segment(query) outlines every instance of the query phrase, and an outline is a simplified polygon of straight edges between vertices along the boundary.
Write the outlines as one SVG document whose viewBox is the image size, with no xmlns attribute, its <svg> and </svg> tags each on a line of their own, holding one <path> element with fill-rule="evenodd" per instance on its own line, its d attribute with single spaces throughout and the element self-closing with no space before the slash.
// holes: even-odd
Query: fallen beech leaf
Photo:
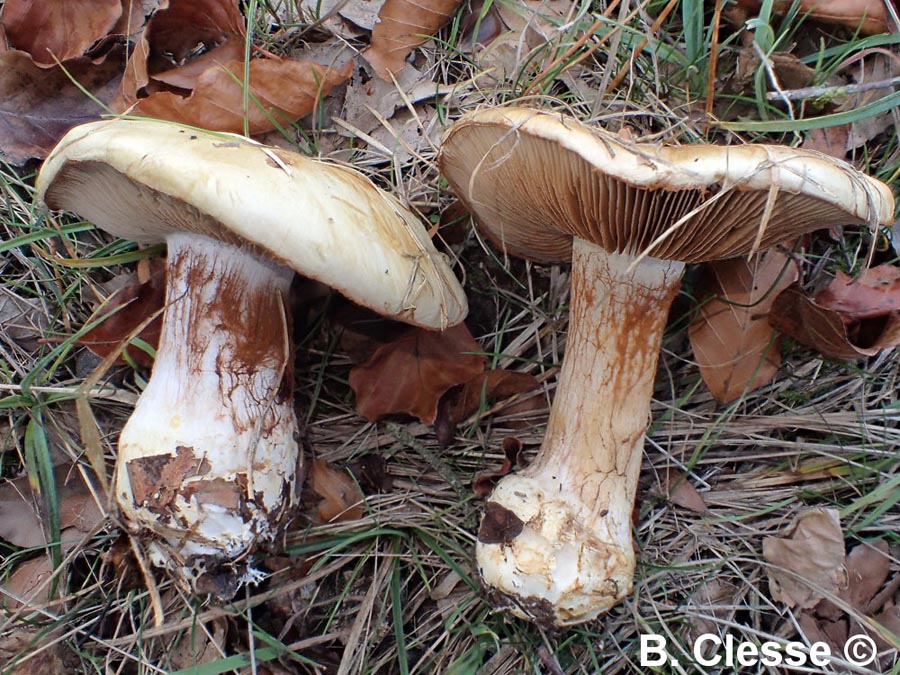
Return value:
<svg viewBox="0 0 900 675">
<path fill-rule="evenodd" d="M 885 3 L 881 0 L 797 0 L 774 0 L 772 11 L 781 14 L 791 11 L 815 21 L 846 26 L 852 29 L 859 29 L 862 34 L 874 34 L 891 32 L 888 14 Z M 757 11 L 762 5 L 761 0 L 739 0 L 738 5 L 746 10 Z"/>
<path fill-rule="evenodd" d="M 663 487 L 667 498 L 671 503 L 699 514 L 707 514 L 709 510 L 701 495 L 694 486 L 682 472 L 671 468 L 666 471 L 665 479 Z"/>
<path fill-rule="evenodd" d="M 60 67 L 45 69 L 37 67 L 28 54 L 19 50 L 0 51 L 0 159 L 15 165 L 21 164 L 33 157 L 43 158 L 67 130 L 73 126 L 99 118 L 105 110 L 71 83 L 67 73 L 101 102 L 108 104 L 118 95 L 122 76 L 122 52 L 117 50 L 98 65 L 84 57 L 65 63 L 65 71 Z"/>
<path fill-rule="evenodd" d="M 276 124 L 288 124 L 313 111 L 320 99 L 349 77 L 352 66 L 350 61 L 344 70 L 330 69 L 317 63 L 287 59 L 252 59 L 249 65 L 250 78 L 249 133 L 256 134 L 274 129 Z M 198 79 L 192 94 L 187 97 L 168 92 L 159 92 L 139 101 L 134 111 L 139 114 L 219 131 L 244 133 L 244 101 L 243 83 L 244 63 L 240 60 L 231 60 L 210 66 Z"/>
<path fill-rule="evenodd" d="M 386 0 L 379 13 L 379 22 L 372 31 L 370 48 L 363 53 L 379 78 L 390 80 L 392 74 L 397 75 L 406 64 L 406 58 L 413 48 L 423 43 L 443 26 L 455 12 L 462 0 L 434 0 L 424 3 L 413 0 Z"/>
<path fill-rule="evenodd" d="M 147 36 L 148 17 L 169 6 L 169 0 L 122 0 L 123 10 L 120 18 L 110 34 L 126 41 L 130 47 L 122 81 L 120 95 L 112 104 L 113 109 L 118 112 L 126 111 L 137 99 L 137 93 L 149 83 L 149 77 L 147 61 L 150 54 L 150 46 Z"/>
<path fill-rule="evenodd" d="M 749 259 L 728 259 L 707 264 L 711 279 L 708 292 L 714 297 L 702 305 L 689 330 L 690 342 L 703 379 L 718 403 L 726 403 L 768 382 L 777 373 L 781 360 L 777 336 L 767 320 L 769 310 L 779 292 L 798 279 L 797 266 L 785 255 L 773 249 Z"/>
<path fill-rule="evenodd" d="M 483 404 L 495 399 L 512 396 L 535 389 L 541 384 L 533 375 L 516 371 L 500 369 L 482 372 L 457 388 L 452 388 L 441 398 L 434 424 L 436 435 L 440 444 L 445 447 L 452 442 L 458 423 L 465 419 L 478 410 Z M 507 408 L 504 413 L 511 412 Z"/>
<path fill-rule="evenodd" d="M 343 39 L 353 39 L 361 36 L 366 31 L 371 31 L 377 23 L 378 14 L 385 0 L 301 0 L 297 4 L 302 12 L 305 19 L 311 23 L 315 23 L 322 29 Z"/>
<path fill-rule="evenodd" d="M 776 329 L 803 344 L 816 350 L 825 357 L 840 360 L 850 360 L 877 354 L 880 350 L 900 345 L 900 312 L 894 312 L 878 318 L 860 320 L 848 326 L 840 313 L 820 306 L 806 295 L 800 286 L 795 284 L 780 293 L 773 304 L 769 316 L 769 321 Z"/>
<path fill-rule="evenodd" d="M 866 85 L 885 80 L 890 80 L 900 75 L 900 67 L 893 53 L 877 51 L 866 57 L 860 64 L 845 70 L 850 84 Z M 890 110 L 861 117 L 850 123 L 846 149 L 850 151 L 869 146 L 875 138 L 885 132 L 894 130 L 895 122 Z M 835 112 L 852 111 L 875 101 L 885 95 L 885 90 L 872 89 L 847 96 Z"/>
<path fill-rule="evenodd" d="M 500 36 L 505 31 L 507 27 L 503 21 L 496 5 L 492 1 L 486 9 L 484 0 L 476 0 L 469 5 L 469 11 L 465 14 L 460 28 L 463 38 L 460 44 L 467 50 L 473 50 L 488 45 Z"/>
<path fill-rule="evenodd" d="M 846 599 L 850 604 L 864 612 L 878 611 L 881 607 L 871 607 L 870 604 L 890 574 L 891 559 L 890 548 L 886 540 L 880 539 L 873 542 L 868 542 L 855 546 L 847 556 L 845 563 L 848 576 L 848 583 L 846 591 L 841 591 L 841 597 Z"/>
<path fill-rule="evenodd" d="M 159 340 L 162 322 L 161 310 L 165 302 L 166 274 L 165 262 L 161 259 L 152 259 L 150 278 L 144 283 L 133 282 L 120 289 L 103 308 L 104 316 L 96 326 L 84 334 L 78 341 L 100 357 L 106 357 L 120 346 L 140 324 L 156 313 L 157 315 L 140 333 L 138 337 L 156 349 Z M 145 367 L 152 367 L 153 358 L 144 349 L 129 344 L 124 351 L 136 362 Z M 124 363 L 125 359 L 120 356 L 119 362 Z"/>
<path fill-rule="evenodd" d="M 70 675 L 74 670 L 71 664 L 67 665 L 62 658 L 63 642 L 60 635 L 61 629 L 54 630 L 48 633 L 44 628 L 22 628 L 23 622 L 15 622 L 11 630 L 7 629 L 0 638 L 0 663 L 4 665 L 3 675 Z"/>
<path fill-rule="evenodd" d="M 357 483 L 363 490 L 365 494 L 390 492 L 393 488 L 393 481 L 388 473 L 386 459 L 381 455 L 367 455 L 348 463 L 347 468 Z"/>
<path fill-rule="evenodd" d="M 313 462 L 308 475 L 308 490 L 315 496 L 316 504 L 312 519 L 317 524 L 340 522 L 359 519 L 365 514 L 364 497 L 359 487 L 348 472 L 336 468 L 325 460 L 318 459 Z"/>
<path fill-rule="evenodd" d="M 560 26 L 567 23 L 577 13 L 575 3 L 570 2 L 538 0 L 520 0 L 514 3 L 492 3 L 491 10 L 497 14 L 488 20 L 486 36 L 475 36 L 476 40 L 485 41 L 465 44 L 473 50 L 473 56 L 481 69 L 498 81 L 509 78 L 515 78 L 538 74 L 556 54 L 553 46 L 562 35 Z"/>
<path fill-rule="evenodd" d="M 686 615 L 690 628 L 689 633 L 694 643 L 703 634 L 716 634 L 722 630 L 723 621 L 731 618 L 740 607 L 740 603 L 735 601 L 740 597 L 739 588 L 728 580 L 713 577 L 703 583 L 692 593 L 686 605 L 690 610 Z M 716 648 L 714 644 L 708 643 L 704 656 L 710 656 Z"/>
<path fill-rule="evenodd" d="M 239 8 L 239 3 L 234 0 L 169 0 L 168 7 L 155 13 L 147 24 L 147 38 L 154 58 L 166 57 L 174 60 L 174 65 L 182 65 L 199 44 L 211 49 L 225 41 L 230 36 L 245 36 L 245 22 Z"/>
<path fill-rule="evenodd" d="M 837 593 L 847 580 L 844 568 L 844 542 L 837 509 L 811 508 L 800 513 L 788 529 L 786 537 L 766 537 L 763 541 L 763 556 L 769 564 L 767 568 L 771 596 L 775 601 L 783 602 L 790 607 L 810 608 L 817 604 L 827 593 Z"/>
<path fill-rule="evenodd" d="M 176 636 L 177 641 L 169 653 L 169 662 L 167 666 L 173 670 L 185 670 L 196 673 L 203 665 L 211 663 L 221 658 L 222 654 L 226 653 L 226 638 L 228 627 L 227 619 L 219 617 L 213 619 L 202 626 L 198 625 L 196 630 L 182 632 L 180 636 Z"/>
<path fill-rule="evenodd" d="M 840 313 L 852 320 L 871 318 L 886 315 L 900 310 L 900 267 L 885 264 L 865 269 L 859 277 L 855 279 L 841 271 L 836 272 L 836 277 L 829 286 L 818 293 L 814 299 L 817 305 Z"/>
<path fill-rule="evenodd" d="M 16 294 L 10 284 L 0 289 L 0 324 L 3 328 L 1 338 L 16 342 L 29 349 L 37 346 L 37 338 L 42 337 L 49 326 L 49 318 L 41 302 L 35 299 L 24 298 Z"/>
<path fill-rule="evenodd" d="M 346 121 L 350 126 L 369 135 L 385 131 L 382 121 L 391 120 L 398 111 L 409 113 L 407 106 L 449 93 L 450 89 L 443 85 L 432 81 L 429 77 L 411 66 L 399 72 L 394 81 L 389 82 L 368 76 L 364 71 L 358 69 L 353 74 L 347 86 L 341 112 L 341 119 Z M 348 134 L 353 133 L 345 129 Z"/>
<path fill-rule="evenodd" d="M 838 597 L 869 621 L 861 620 L 826 598 L 820 602 L 811 610 L 804 610 L 800 615 L 800 626 L 810 640 L 827 642 L 832 648 L 833 653 L 842 653 L 850 636 L 864 634 L 872 638 L 880 651 L 896 647 L 884 639 L 879 631 L 872 628 L 873 621 L 897 635 L 900 630 L 900 615 L 894 602 L 893 596 L 897 588 L 897 577 L 881 590 L 890 573 L 891 558 L 889 546 L 884 539 L 856 545 L 845 558 L 846 583 L 838 592 Z"/>
<path fill-rule="evenodd" d="M 771 71 L 783 89 L 795 89 L 807 87 L 819 82 L 819 75 L 815 69 L 805 64 L 794 54 L 787 52 L 776 52 L 766 57 L 765 67 Z M 756 75 L 763 66 L 760 56 L 755 50 L 748 48 L 737 49 L 737 62 L 734 72 L 722 85 L 723 91 L 737 95 L 743 94 L 752 95 L 755 90 Z"/>
<path fill-rule="evenodd" d="M 19 602 L 16 598 L 27 600 L 33 598 L 37 601 L 36 604 L 41 604 L 48 599 L 45 591 L 43 599 L 35 592 L 39 589 L 53 572 L 53 564 L 47 555 L 40 556 L 20 562 L 9 576 L 4 580 L 0 594 L 0 605 L 4 606 L 9 611 L 14 611 L 21 607 L 23 603 Z"/>
<path fill-rule="evenodd" d="M 872 617 L 877 625 L 878 624 L 894 635 L 900 635 L 900 605 L 895 604 L 892 600 L 883 611 Z M 867 634 L 874 639 L 879 650 L 890 650 L 889 654 L 895 654 L 897 650 L 897 646 L 895 641 L 887 641 L 879 631 L 867 630 Z"/>
<path fill-rule="evenodd" d="M 36 502 L 37 496 L 33 495 L 27 475 L 0 484 L 0 538 L 18 547 L 29 548 L 44 546 L 46 542 L 40 513 L 44 505 Z M 82 479 L 80 472 L 68 463 L 54 469 L 60 525 L 60 529 L 73 528 L 83 533 L 89 532 L 102 520 L 103 516 L 91 492 Z"/>
<path fill-rule="evenodd" d="M 847 584 L 837 592 L 839 597 L 864 615 L 870 615 L 882 607 L 869 607 L 869 605 L 887 579 L 890 572 L 891 555 L 887 541 L 878 540 L 857 545 L 847 554 L 844 564 L 847 576 Z M 818 617 L 835 620 L 846 615 L 845 611 L 827 599 L 823 599 L 815 608 L 814 614 Z"/>
<path fill-rule="evenodd" d="M 195 88 L 201 75 L 209 69 L 231 61 L 242 61 L 244 52 L 244 45 L 243 40 L 230 38 L 217 47 L 191 60 L 179 67 L 152 74 L 153 79 L 178 88 L 190 90 Z"/>
<path fill-rule="evenodd" d="M 397 339 L 378 348 L 366 362 L 353 368 L 348 380 L 356 396 L 358 412 L 372 422 L 383 416 L 396 413 L 407 413 L 419 418 L 423 423 L 432 424 L 435 420 L 439 400 L 448 389 L 480 375 L 484 371 L 485 358 L 480 355 L 481 347 L 463 323 L 442 332 L 435 332 L 415 327 Z"/>
<path fill-rule="evenodd" d="M 847 619 L 841 619 L 834 621 L 818 618 L 810 614 L 808 610 L 802 610 L 799 616 L 799 626 L 810 641 L 810 643 L 821 642 L 828 644 L 833 654 L 841 654 L 848 637 L 849 628 Z"/>
<path fill-rule="evenodd" d="M 477 473 L 473 479 L 472 488 L 476 496 L 483 498 L 490 494 L 500 479 L 512 471 L 513 467 L 523 468 L 527 466 L 521 441 L 517 437 L 508 436 L 503 439 L 501 446 L 504 453 L 504 458 L 500 467 L 493 469 L 487 469 Z"/>
<path fill-rule="evenodd" d="M 119 20 L 109 33 L 133 38 L 143 31 L 149 18 L 159 11 L 168 8 L 171 0 L 121 0 L 122 12 Z"/>
<path fill-rule="evenodd" d="M 843 160 L 847 155 L 850 131 L 850 124 L 842 124 L 820 129 L 812 129 L 807 132 L 801 147 L 805 149 L 811 149 Z"/>
<path fill-rule="evenodd" d="M 0 21 L 12 46 L 31 55 L 35 63 L 41 66 L 52 66 L 59 62 L 82 56 L 93 43 L 106 36 L 116 24 L 122 13 L 121 0 L 6 0 Z"/>
<path fill-rule="evenodd" d="M 460 394 L 456 397 L 451 416 L 458 421 L 466 418 L 478 410 L 484 402 L 533 390 L 540 386 L 540 382 L 531 374 L 510 370 L 500 369 L 483 372 L 464 383 Z"/>
</svg>

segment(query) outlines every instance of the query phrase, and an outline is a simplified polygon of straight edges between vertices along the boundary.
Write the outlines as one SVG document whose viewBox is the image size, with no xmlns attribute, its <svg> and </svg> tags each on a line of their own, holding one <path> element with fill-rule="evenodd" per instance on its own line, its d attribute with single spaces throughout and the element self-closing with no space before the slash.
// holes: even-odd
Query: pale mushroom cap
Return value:
<svg viewBox="0 0 900 675">
<path fill-rule="evenodd" d="M 513 107 L 486 109 L 463 117 L 444 135 L 439 168 L 489 237 L 513 255 L 550 262 L 569 260 L 572 236 L 582 237 L 608 250 L 690 262 L 739 256 L 786 241 L 813 230 L 852 224 L 886 224 L 894 221 L 894 200 L 889 187 L 846 163 L 817 152 L 772 145 L 695 145 L 675 147 L 633 142 L 560 115 Z"/>
<path fill-rule="evenodd" d="M 50 208 L 70 210 L 117 236 L 144 242 L 159 242 L 172 232 L 195 232 L 247 248 L 289 266 L 304 275 L 326 283 L 354 301 L 390 317 L 431 328 L 444 328 L 462 321 L 468 309 L 464 292 L 441 254 L 436 251 L 421 223 L 393 197 L 356 171 L 230 135 L 217 134 L 152 120 L 111 120 L 80 125 L 67 133 L 45 161 L 37 181 L 38 195 Z"/>
</svg>

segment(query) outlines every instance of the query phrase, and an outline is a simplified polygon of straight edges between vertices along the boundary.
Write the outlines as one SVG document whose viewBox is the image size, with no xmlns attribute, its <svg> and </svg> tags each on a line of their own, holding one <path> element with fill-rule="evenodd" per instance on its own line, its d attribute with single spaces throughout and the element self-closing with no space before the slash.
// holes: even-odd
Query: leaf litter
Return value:
<svg viewBox="0 0 900 675">
<path fill-rule="evenodd" d="M 797 283 L 784 290 L 775 300 L 769 318 L 773 326 L 783 333 L 829 358 L 851 360 L 866 356 L 873 356 L 884 350 L 900 345 L 900 288 L 898 267 L 891 265 L 880 265 L 874 268 L 866 268 L 855 281 L 839 270 L 834 280 L 828 286 L 812 297 L 808 296 Z"/>
<path fill-rule="evenodd" d="M 689 330 L 691 344 L 702 377 L 718 403 L 726 403 L 769 382 L 778 371 L 781 361 L 778 337 L 768 321 L 768 314 L 779 292 L 797 280 L 799 272 L 795 263 L 785 254 L 771 249 L 750 259 L 732 259 L 706 264 L 711 278 L 705 285 L 707 296 Z"/>
</svg>

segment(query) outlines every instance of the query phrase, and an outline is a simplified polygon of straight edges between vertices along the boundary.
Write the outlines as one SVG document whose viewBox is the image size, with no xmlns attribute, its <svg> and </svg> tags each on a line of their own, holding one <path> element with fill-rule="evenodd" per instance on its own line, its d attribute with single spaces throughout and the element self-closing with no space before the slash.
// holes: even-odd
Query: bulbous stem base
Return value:
<svg viewBox="0 0 900 675">
<path fill-rule="evenodd" d="M 123 520 L 131 532 L 152 540 L 151 560 L 172 569 L 192 588 L 227 595 L 236 589 L 240 574 L 235 562 L 275 536 L 283 518 L 296 501 L 296 485 L 299 468 L 298 430 L 292 397 L 293 362 L 286 300 L 292 272 L 233 246 L 196 235 L 176 235 L 169 238 L 166 304 L 159 347 L 149 382 L 121 434 L 115 480 L 115 494 Z"/>
<path fill-rule="evenodd" d="M 503 597 L 517 615 L 547 624 L 564 625 L 591 620 L 621 600 L 632 589 L 635 560 L 631 532 L 632 511 L 661 340 L 669 309 L 679 285 L 683 264 L 649 258 L 638 262 L 630 255 L 612 254 L 577 238 L 573 250 L 571 305 L 566 351 L 544 441 L 535 462 L 522 472 L 504 477 L 488 499 L 475 553 L 483 580 Z"/>
</svg>

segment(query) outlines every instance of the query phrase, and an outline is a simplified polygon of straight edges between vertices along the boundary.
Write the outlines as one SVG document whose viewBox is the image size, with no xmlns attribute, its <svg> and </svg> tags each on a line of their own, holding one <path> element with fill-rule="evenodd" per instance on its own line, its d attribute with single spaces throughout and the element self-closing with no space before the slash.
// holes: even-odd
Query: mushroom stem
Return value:
<svg viewBox="0 0 900 675">
<path fill-rule="evenodd" d="M 192 587 L 201 574 L 247 553 L 256 542 L 271 540 L 282 517 L 295 500 L 295 481 L 298 470 L 298 428 L 292 400 L 292 354 L 286 300 L 293 272 L 231 245 L 195 234 L 169 235 L 166 304 L 160 341 L 150 380 L 120 436 L 115 495 L 129 530 L 151 535 L 153 561 L 179 572 Z M 226 596 L 230 589 L 212 589 Z"/>
<path fill-rule="evenodd" d="M 489 498 L 478 536 L 476 554 L 483 579 L 508 599 L 519 616 L 562 626 L 592 619 L 619 601 L 632 588 L 635 559 L 631 534 L 632 512 L 661 340 L 670 307 L 679 287 L 683 263 L 646 258 L 632 267 L 634 256 L 610 253 L 577 237 L 574 241 L 571 280 L 571 306 L 566 351 L 544 441 L 535 461 L 524 471 L 504 477 Z"/>
</svg>

